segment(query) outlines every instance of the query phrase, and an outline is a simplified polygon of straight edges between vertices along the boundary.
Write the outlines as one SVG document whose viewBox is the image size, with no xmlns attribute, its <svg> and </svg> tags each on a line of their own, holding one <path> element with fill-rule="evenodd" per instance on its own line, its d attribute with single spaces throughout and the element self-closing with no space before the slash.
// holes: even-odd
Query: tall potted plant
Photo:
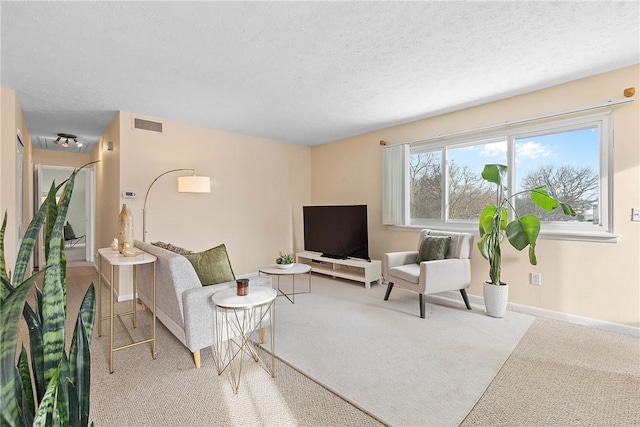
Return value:
<svg viewBox="0 0 640 427">
<path fill-rule="evenodd" d="M 0 357 L 0 425 L 21 426 L 87 426 L 89 422 L 90 395 L 90 347 L 95 315 L 95 291 L 92 283 L 82 301 L 69 351 L 65 350 L 66 296 L 66 260 L 64 250 L 63 228 L 78 168 L 66 182 L 57 187 L 53 183 L 45 200 L 29 225 L 20 246 L 13 274 L 9 275 L 6 268 L 4 248 L 4 238 L 6 227 L 6 211 L 0 232 Z M 37 236 L 44 224 L 46 268 L 25 279 L 27 269 Z M 29 328 L 29 353 L 23 343 L 18 359 L 16 356 L 21 315 Z M 35 303 L 33 307 L 26 301 L 32 287 L 35 287 Z M 60 202 L 56 204 L 56 192 L 63 186 Z M 42 289 L 35 283 L 41 278 Z"/>
<path fill-rule="evenodd" d="M 560 207 L 565 215 L 577 216 L 572 207 L 549 195 L 547 189 L 543 186 L 518 192 L 509 196 L 507 192 L 508 188 L 508 166 L 497 164 L 486 164 L 483 170 L 481 178 L 496 185 L 496 204 L 486 206 L 480 214 L 479 223 L 480 240 L 478 246 L 481 255 L 489 261 L 489 274 L 490 280 L 484 282 L 483 293 L 486 311 L 491 317 L 503 317 L 505 313 L 508 299 L 508 285 L 501 281 L 501 244 L 505 235 L 512 246 L 519 251 L 529 246 L 529 261 L 531 265 L 537 265 L 537 260 L 535 250 L 537 240 L 540 230 L 540 219 L 534 213 L 518 216 L 511 201 L 518 195 L 529 193 L 533 203 L 543 209 L 552 211 Z M 508 223 L 508 210 L 512 211 L 515 217 L 512 221 Z"/>
</svg>

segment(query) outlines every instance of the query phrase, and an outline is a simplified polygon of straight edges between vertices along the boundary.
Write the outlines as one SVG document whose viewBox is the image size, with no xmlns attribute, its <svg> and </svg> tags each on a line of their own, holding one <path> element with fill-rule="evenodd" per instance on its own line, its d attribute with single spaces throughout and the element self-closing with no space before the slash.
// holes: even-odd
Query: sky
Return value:
<svg viewBox="0 0 640 427">
<path fill-rule="evenodd" d="M 560 165 L 567 164 L 580 168 L 588 166 L 598 173 L 599 167 L 599 127 L 591 127 L 587 129 L 572 130 L 566 132 L 520 138 L 516 140 L 516 165 L 518 178 L 524 177 L 530 172 L 548 164 Z M 507 145 L 506 141 L 491 143 L 485 145 L 449 150 L 449 159 L 459 164 L 467 164 L 480 173 L 486 163 L 499 163 L 506 164 L 506 157 Z"/>
</svg>

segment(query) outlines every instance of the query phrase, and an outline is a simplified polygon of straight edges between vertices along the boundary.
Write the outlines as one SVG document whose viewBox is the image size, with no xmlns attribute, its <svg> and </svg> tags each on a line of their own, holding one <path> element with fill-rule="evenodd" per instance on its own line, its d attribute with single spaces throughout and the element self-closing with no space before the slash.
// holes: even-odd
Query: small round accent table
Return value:
<svg viewBox="0 0 640 427">
<path fill-rule="evenodd" d="M 293 267 L 282 269 L 275 263 L 259 269 L 259 274 L 263 273 L 266 274 L 278 276 L 277 283 L 277 288 L 280 293 L 288 299 L 291 303 L 295 303 L 295 294 L 311 293 L 311 266 L 301 263 L 295 263 Z M 295 275 L 304 274 L 308 274 L 308 291 L 295 293 Z M 280 289 L 280 275 L 292 275 L 292 293 L 288 294 L 284 292 Z"/>
<path fill-rule="evenodd" d="M 274 339 L 275 305 L 276 291 L 270 287 L 256 286 L 249 286 L 247 295 L 238 296 L 235 287 L 215 293 L 210 299 L 215 304 L 214 323 L 215 339 L 212 347 L 218 375 L 221 375 L 228 367 L 234 394 L 238 393 L 245 354 L 251 356 L 272 377 L 275 377 L 275 346 Z M 264 343 L 269 338 L 271 345 L 271 367 L 267 366 L 260 357 L 253 341 L 252 337 L 259 329 L 268 327 L 269 335 L 261 334 Z"/>
</svg>

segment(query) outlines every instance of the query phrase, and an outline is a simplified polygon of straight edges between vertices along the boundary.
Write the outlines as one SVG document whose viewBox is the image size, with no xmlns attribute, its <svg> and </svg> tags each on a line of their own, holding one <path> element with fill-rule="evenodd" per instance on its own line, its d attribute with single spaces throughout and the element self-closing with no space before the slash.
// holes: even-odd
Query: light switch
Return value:
<svg viewBox="0 0 640 427">
<path fill-rule="evenodd" d="M 640 221 L 640 208 L 632 208 L 632 221 Z"/>
</svg>

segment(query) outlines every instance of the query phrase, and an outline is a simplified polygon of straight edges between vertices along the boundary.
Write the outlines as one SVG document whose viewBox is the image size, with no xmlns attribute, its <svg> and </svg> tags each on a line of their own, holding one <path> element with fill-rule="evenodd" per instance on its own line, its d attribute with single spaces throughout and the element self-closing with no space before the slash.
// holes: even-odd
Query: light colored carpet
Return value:
<svg viewBox="0 0 640 427">
<path fill-rule="evenodd" d="M 195 369 L 191 353 L 158 321 L 157 328 L 157 358 L 152 360 L 150 344 L 144 344 L 114 352 L 114 373 L 108 372 L 109 350 L 108 321 L 103 321 L 103 336 L 93 335 L 92 350 L 91 419 L 99 426 L 336 426 L 376 426 L 381 424 L 370 416 L 276 359 L 276 375 L 274 379 L 257 364 L 246 358 L 238 394 L 233 393 L 228 373 L 217 374 L 211 349 L 201 350 L 202 368 Z M 138 314 L 138 326 L 134 330 L 129 316 L 115 321 L 115 346 L 150 337 L 151 331 L 151 317 L 148 310 Z M 116 303 L 119 312 L 130 310 L 131 302 Z M 108 313 L 108 298 L 103 303 L 104 313 Z"/>
<path fill-rule="evenodd" d="M 388 424 L 398 426 L 457 426 L 473 407 L 533 321 L 534 317 L 510 311 L 504 319 L 489 318 L 482 310 L 466 310 L 461 297 L 459 302 L 446 300 L 427 297 L 426 319 L 419 319 L 418 294 L 394 289 L 388 302 L 382 299 L 387 286 L 373 286 L 370 290 L 355 282 L 331 280 L 327 277 L 314 275 L 312 294 L 297 295 L 294 305 L 283 299 L 278 299 L 276 315 L 276 354 L 285 361 L 355 405 Z"/>
<path fill-rule="evenodd" d="M 194 369 L 190 352 L 159 323 L 158 328 L 158 358 L 152 361 L 149 346 L 144 345 L 116 352 L 114 374 L 108 372 L 108 336 L 94 337 L 92 345 L 92 402 L 90 418 L 99 426 L 380 426 L 378 421 L 286 364 L 276 361 L 275 380 L 254 364 L 248 364 L 237 396 L 233 395 L 227 376 L 217 376 L 210 351 L 202 350 L 202 369 Z M 640 338 L 537 317 L 464 421 L 461 426 L 640 426 Z M 470 332 L 490 342 L 477 344 L 489 348 L 505 344 L 489 335 L 483 324 L 491 320 L 489 331 L 498 327 L 510 328 L 511 319 L 500 320 L 487 318 L 479 309 L 470 313 L 463 309 L 462 302 L 427 304 L 427 319 L 419 320 L 416 296 L 394 290 L 390 299 L 364 322 L 353 316 L 346 325 L 335 326 L 333 305 L 323 307 L 324 318 L 310 327 L 310 336 L 319 339 L 326 331 L 339 338 L 353 332 L 350 348 L 340 360 L 352 365 L 357 364 L 354 373 L 369 372 L 369 377 L 378 380 L 357 384 L 361 379 L 348 373 L 342 380 L 357 389 L 371 383 L 377 388 L 395 367 L 405 365 L 418 376 L 422 375 L 421 352 L 402 353 L 401 359 L 388 360 L 383 357 L 392 351 L 396 333 L 406 335 L 430 328 L 449 328 L 436 322 L 441 310 L 468 320 Z M 73 325 L 79 301 L 89 283 L 98 279 L 94 268 L 69 268 L 68 277 L 69 332 Z M 317 297 L 332 301 L 319 284 L 320 276 L 313 276 L 313 294 L 297 295 L 295 307 L 282 297 L 278 298 L 278 326 L 287 310 L 296 311 L 296 329 L 300 329 L 313 310 L 299 310 Z M 439 369 L 455 365 L 464 370 L 467 363 L 475 363 L 466 343 L 457 348 L 431 372 L 436 379 Z M 342 285 L 338 290 L 356 293 L 365 304 L 375 306 L 380 301 L 372 296 L 385 288 L 366 290 L 360 285 L 344 286 L 347 282 L 336 282 Z M 409 399 L 422 399 L 416 403 L 418 415 L 425 417 L 416 425 L 455 426 L 457 421 L 437 425 L 424 410 L 432 398 L 412 394 Z M 387 311 L 402 315 L 398 326 L 409 320 L 416 327 L 398 327 L 392 335 L 385 334 L 384 320 Z M 148 311 L 140 315 L 138 330 L 129 329 L 134 336 L 149 334 L 150 317 Z M 463 379 L 449 399 L 456 400 L 476 378 L 474 372 Z M 392 397 L 381 392 L 380 400 L 365 408 L 372 413 Z M 276 331 L 277 350 L 285 350 L 285 329 Z M 115 336 L 124 341 L 128 335 L 119 321 Z M 295 346 L 304 350 L 308 339 L 301 334 Z M 361 338 L 363 331 L 375 329 L 373 338 Z M 422 386 L 423 382 L 410 379 L 403 386 Z M 375 348 L 388 347 L 380 354 L 372 352 L 373 344 Z M 129 304 L 119 302 L 118 309 L 127 309 Z M 453 405 L 446 401 L 441 412 Z M 370 368 L 364 365 L 369 359 L 374 361 Z M 425 346 L 443 345 L 426 341 Z M 455 338 L 445 334 L 445 342 Z M 24 328 L 21 336 L 28 339 Z"/>
<path fill-rule="evenodd" d="M 464 421 L 461 426 L 635 426 L 640 426 L 640 339 L 636 336 L 613 333 L 590 327 L 542 318 L 538 318 L 521 341 L 474 409 Z"/>
</svg>

